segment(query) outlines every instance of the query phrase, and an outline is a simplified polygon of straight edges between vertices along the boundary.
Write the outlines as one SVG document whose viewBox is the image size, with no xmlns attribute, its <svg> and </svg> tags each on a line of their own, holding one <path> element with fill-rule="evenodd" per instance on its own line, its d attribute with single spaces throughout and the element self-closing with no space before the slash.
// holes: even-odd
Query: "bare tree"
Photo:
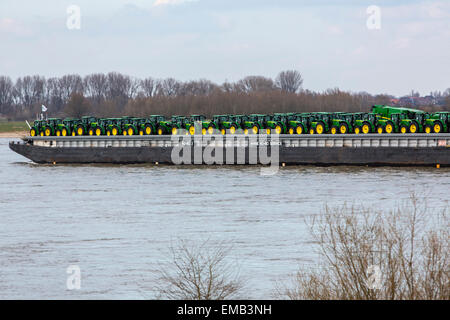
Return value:
<svg viewBox="0 0 450 320">
<path fill-rule="evenodd" d="M 321 300 L 328 299 L 363 300 L 370 299 L 408 300 L 417 299 L 450 299 L 449 269 L 449 253 L 448 208 L 436 215 L 428 210 L 425 203 L 412 194 L 410 203 L 406 206 L 401 206 L 390 212 L 378 212 L 371 209 L 345 207 L 334 210 L 326 208 L 325 213 L 310 223 L 312 236 L 317 246 L 322 267 L 318 268 L 309 267 L 301 269 L 293 280 L 292 284 L 276 291 L 280 296 L 292 299 L 308 299 Z"/>
<path fill-rule="evenodd" d="M 84 89 L 84 94 L 91 99 L 94 103 L 98 105 L 106 98 L 108 87 L 108 79 L 106 75 L 98 73 L 100 74 L 92 74 L 85 77 L 83 81 L 85 90 Z"/>
<path fill-rule="evenodd" d="M 11 107 L 13 103 L 14 85 L 12 81 L 9 77 L 4 76 L 0 76 L 0 113 L 4 113 L 8 111 L 8 107 L 9 109 Z"/>
<path fill-rule="evenodd" d="M 238 91 L 247 93 L 256 92 L 269 91 L 274 90 L 275 87 L 272 79 L 261 76 L 249 76 L 239 81 L 235 84 L 235 90 Z"/>
<path fill-rule="evenodd" d="M 73 93 L 75 94 L 72 94 L 64 110 L 65 115 L 70 116 L 68 117 L 80 118 L 83 116 L 87 115 L 90 111 L 90 106 L 87 100 L 83 95 L 78 93 Z"/>
<path fill-rule="evenodd" d="M 219 243 L 214 245 L 209 241 L 205 241 L 198 245 L 192 243 L 181 239 L 176 247 L 171 247 L 170 261 L 167 265 L 161 266 L 159 292 L 164 298 L 171 299 L 198 300 L 220 300 L 229 299 L 235 297 L 243 287 L 236 265 L 227 258 L 231 248 L 226 243 Z"/>
<path fill-rule="evenodd" d="M 303 79 L 300 73 L 300 72 L 294 70 L 290 70 L 288 71 L 284 71 L 280 72 L 275 81 L 277 86 L 283 91 L 290 93 L 295 93 L 299 91 L 303 83 Z"/>
<path fill-rule="evenodd" d="M 152 97 L 156 94 L 157 88 L 157 84 L 154 78 L 148 77 L 140 82 L 140 87 L 144 97 L 148 98 Z"/>
</svg>

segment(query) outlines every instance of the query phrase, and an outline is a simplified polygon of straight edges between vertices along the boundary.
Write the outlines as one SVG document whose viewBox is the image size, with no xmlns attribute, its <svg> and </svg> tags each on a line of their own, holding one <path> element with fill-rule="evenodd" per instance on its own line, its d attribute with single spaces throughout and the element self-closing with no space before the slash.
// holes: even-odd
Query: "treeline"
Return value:
<svg viewBox="0 0 450 320">
<path fill-rule="evenodd" d="M 114 72 L 106 74 L 93 74 L 83 77 L 79 75 L 67 75 L 57 78 L 46 78 L 38 75 L 21 77 L 14 82 L 8 76 L 0 76 L 0 117 L 19 120 L 33 118 L 41 111 L 41 105 L 48 107 L 48 114 L 55 117 L 79 117 L 85 115 L 92 115 L 102 117 L 113 117 L 125 115 L 147 116 L 151 114 L 174 115 L 203 114 L 209 116 L 215 114 L 223 114 L 328 111 L 346 111 L 351 112 L 368 111 L 373 104 L 388 104 L 392 97 L 386 94 L 372 95 L 365 92 L 354 93 L 342 91 L 338 89 L 329 89 L 323 92 L 316 92 L 302 89 L 303 79 L 299 71 L 283 71 L 274 79 L 258 76 L 250 76 L 233 83 L 227 82 L 220 85 L 207 80 L 182 82 L 172 78 L 162 79 L 147 78 L 139 79 Z M 445 109 L 450 110 L 450 97 L 447 97 L 447 105 Z"/>
</svg>

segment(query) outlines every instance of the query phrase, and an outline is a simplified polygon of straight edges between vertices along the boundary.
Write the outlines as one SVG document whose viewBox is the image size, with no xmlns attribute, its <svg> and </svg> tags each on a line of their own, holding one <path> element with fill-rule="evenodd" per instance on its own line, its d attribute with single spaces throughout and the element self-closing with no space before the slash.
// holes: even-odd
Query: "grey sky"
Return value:
<svg viewBox="0 0 450 320">
<path fill-rule="evenodd" d="M 305 78 L 304 88 L 319 91 L 335 87 L 345 90 L 404 95 L 414 88 L 423 94 L 450 87 L 450 1 L 430 1 L 284 0 L 146 0 L 70 0 L 1 0 L 0 5 L 0 74 L 15 77 L 32 74 L 59 76 L 70 72 L 85 75 L 90 73 L 116 71 L 139 77 L 172 77 L 182 80 L 205 78 L 218 82 L 237 80 L 248 75 L 261 75 L 273 77 L 283 69 L 299 69 Z M 381 6 L 381 30 L 368 30 L 366 26 L 367 15 L 366 8 L 370 5 Z M 81 30 L 66 29 L 67 7 L 72 4 L 81 7 Z"/>
</svg>

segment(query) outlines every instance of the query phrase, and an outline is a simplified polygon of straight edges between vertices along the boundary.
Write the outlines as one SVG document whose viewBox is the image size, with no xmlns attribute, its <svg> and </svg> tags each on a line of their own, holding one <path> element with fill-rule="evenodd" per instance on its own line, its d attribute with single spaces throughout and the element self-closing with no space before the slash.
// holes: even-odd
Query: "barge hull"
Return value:
<svg viewBox="0 0 450 320">
<path fill-rule="evenodd" d="M 308 147 L 295 148 L 279 146 L 279 163 L 289 165 L 367 165 L 380 166 L 384 165 L 399 166 L 434 166 L 438 164 L 442 166 L 450 166 L 450 149 L 446 147 L 340 147 L 336 148 Z M 81 164 L 105 164 L 109 163 L 116 164 L 142 164 L 147 163 L 174 164 L 172 160 L 172 147 L 45 147 L 28 144 L 10 143 L 11 149 L 36 163 Z M 234 164 L 258 164 L 262 163 L 258 156 L 257 163 L 249 160 L 249 154 L 255 151 L 250 147 L 234 147 Z M 223 155 L 223 160 L 215 164 L 226 164 L 231 162 L 227 158 L 224 150 Z M 237 155 L 241 152 L 245 153 L 245 161 L 237 161 Z M 192 155 L 191 164 L 205 164 L 202 160 L 196 162 Z"/>
</svg>

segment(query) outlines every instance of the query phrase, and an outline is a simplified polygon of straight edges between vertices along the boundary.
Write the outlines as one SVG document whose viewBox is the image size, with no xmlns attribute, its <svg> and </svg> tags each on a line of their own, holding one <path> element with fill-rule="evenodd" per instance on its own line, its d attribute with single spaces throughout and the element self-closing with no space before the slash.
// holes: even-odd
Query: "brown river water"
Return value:
<svg viewBox="0 0 450 320">
<path fill-rule="evenodd" d="M 155 299 L 155 272 L 167 256 L 170 244 L 179 239 L 222 241 L 232 244 L 231 258 L 238 261 L 240 272 L 247 285 L 241 298 L 271 298 L 276 281 L 284 281 L 302 265 L 317 263 L 313 245 L 310 240 L 304 218 L 323 212 L 324 206 L 336 206 L 362 204 L 388 210 L 403 202 L 414 192 L 427 197 L 429 207 L 436 209 L 448 206 L 450 187 L 450 168 L 420 168 L 314 167 L 310 166 L 281 168 L 277 175 L 261 176 L 259 167 L 198 167 L 91 165 L 37 165 L 8 149 L 8 138 L 0 141 L 0 299 Z M 68 291 L 66 268 L 71 265 L 79 266 L 81 273 L 81 289 Z"/>
</svg>

